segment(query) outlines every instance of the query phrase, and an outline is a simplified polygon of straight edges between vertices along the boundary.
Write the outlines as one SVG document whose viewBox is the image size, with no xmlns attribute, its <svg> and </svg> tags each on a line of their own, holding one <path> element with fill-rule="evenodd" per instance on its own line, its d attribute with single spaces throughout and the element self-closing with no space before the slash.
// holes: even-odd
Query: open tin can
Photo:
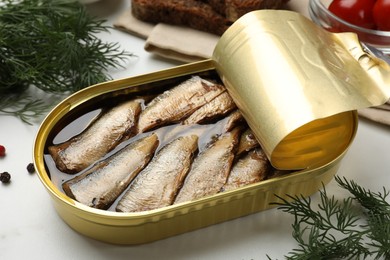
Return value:
<svg viewBox="0 0 390 260">
<path fill-rule="evenodd" d="M 287 195 L 308 197 L 329 182 L 336 173 L 343 157 L 354 138 L 358 126 L 357 109 L 384 103 L 389 97 L 390 70 L 388 65 L 364 52 L 356 38 L 351 34 L 336 35 L 326 32 L 298 14 L 293 12 L 272 10 L 252 12 L 239 19 L 222 37 L 216 48 L 212 59 L 139 76 L 97 84 L 71 95 L 54 108 L 44 120 L 37 134 L 34 146 L 34 162 L 41 181 L 51 196 L 57 212 L 68 225 L 79 233 L 98 240 L 118 244 L 137 244 L 150 242 L 247 215 L 272 207 L 271 202 L 277 202 L 276 195 L 288 199 Z M 195 75 L 222 81 L 274 167 L 292 172 L 232 190 L 222 192 L 195 200 L 146 211 L 131 213 L 108 211 L 89 207 L 65 195 L 54 179 L 54 168 L 51 164 L 48 149 L 59 135 L 64 139 L 78 133 L 88 119 L 83 119 L 106 104 L 112 104 L 141 95 L 162 92 Z M 73 123 L 77 130 L 70 130 Z"/>
</svg>

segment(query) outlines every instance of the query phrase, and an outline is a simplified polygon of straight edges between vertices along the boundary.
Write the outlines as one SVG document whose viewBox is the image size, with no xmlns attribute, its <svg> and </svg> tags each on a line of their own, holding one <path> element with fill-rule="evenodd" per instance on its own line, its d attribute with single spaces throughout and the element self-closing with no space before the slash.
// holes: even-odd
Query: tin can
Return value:
<svg viewBox="0 0 390 260">
<path fill-rule="evenodd" d="M 341 61 L 346 60 L 346 64 L 355 63 L 351 68 L 360 70 L 355 73 L 357 77 L 365 77 L 370 86 L 364 86 L 365 91 L 372 88 L 368 94 L 362 94 L 361 88 L 349 89 L 349 103 L 327 109 L 323 102 L 333 99 L 336 94 L 324 95 L 319 99 L 313 95 L 300 95 L 306 91 L 313 92 L 313 84 L 304 84 L 297 80 L 288 93 L 300 92 L 290 101 L 296 104 L 305 96 L 304 103 L 299 109 L 308 115 L 303 118 L 281 113 L 286 110 L 285 94 L 280 86 L 261 80 L 263 73 L 257 59 L 264 57 L 252 46 L 260 40 L 256 36 L 235 38 L 257 21 L 261 21 L 266 25 L 256 25 L 254 31 L 249 30 L 249 36 L 259 30 L 265 35 L 269 35 L 270 25 L 273 29 L 272 38 L 279 40 L 277 34 L 280 29 L 281 33 L 285 31 L 274 24 L 295 23 L 307 34 L 324 33 L 297 14 L 274 11 L 253 12 L 240 19 L 223 35 L 212 59 L 180 66 L 170 69 L 124 79 L 101 83 L 82 90 L 65 99 L 50 112 L 43 122 L 37 134 L 34 146 L 34 161 L 40 179 L 52 198 L 53 204 L 61 218 L 72 228 L 82 234 L 98 240 L 116 244 L 139 244 L 154 241 L 261 211 L 273 207 L 272 202 L 280 202 L 275 195 L 288 200 L 290 196 L 310 196 L 331 180 L 335 174 L 357 131 L 358 121 L 356 109 L 386 101 L 387 91 L 377 90 L 390 78 L 388 67 L 359 51 L 359 58 L 363 55 L 380 67 L 381 82 L 374 80 L 378 75 L 378 69 L 371 65 L 369 70 L 364 66 L 358 66 L 359 62 L 342 42 L 339 37 L 326 33 L 328 43 L 338 42 L 332 50 L 337 51 Z M 222 192 L 196 200 L 147 211 L 132 213 L 114 212 L 92 208 L 78 202 L 65 195 L 54 183 L 46 159 L 48 145 L 69 122 L 94 109 L 99 108 L 102 103 L 123 100 L 130 96 L 162 90 L 193 75 L 221 79 L 227 88 L 250 127 L 263 147 L 275 168 L 294 170 L 290 173 L 255 183 L 234 190 Z M 290 47 L 288 43 L 274 46 L 274 42 L 267 40 L 278 51 L 275 55 L 280 56 L 279 63 L 285 63 L 283 72 L 294 76 L 302 67 L 301 58 L 286 51 Z M 333 72 L 325 75 L 330 85 L 318 85 L 317 92 L 326 87 L 334 89 L 343 86 L 340 73 Z M 322 52 L 322 46 L 308 44 L 311 53 Z M 291 35 L 289 42 L 293 44 L 305 38 Z M 245 66 L 234 66 L 234 62 L 250 63 L 250 70 Z M 328 73 L 329 67 L 320 65 L 317 70 Z M 228 49 L 232 42 L 238 43 L 238 48 Z M 308 113 L 304 111 L 310 107 L 319 113 Z M 240 48 L 244 55 L 235 55 Z M 270 88 L 280 90 L 270 94 Z M 315 75 L 315 70 L 307 76 Z M 284 156 L 276 156 L 282 152 Z M 350 98 L 358 97 L 357 101 Z"/>
</svg>

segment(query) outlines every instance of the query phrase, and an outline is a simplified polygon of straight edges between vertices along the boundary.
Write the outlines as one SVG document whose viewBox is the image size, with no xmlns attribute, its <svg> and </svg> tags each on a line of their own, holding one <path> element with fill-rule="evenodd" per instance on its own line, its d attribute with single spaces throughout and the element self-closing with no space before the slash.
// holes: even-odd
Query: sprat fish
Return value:
<svg viewBox="0 0 390 260">
<path fill-rule="evenodd" d="M 186 119 L 183 122 L 183 124 L 192 124 L 208 122 L 214 119 L 225 115 L 235 109 L 236 105 L 227 91 L 225 91 L 211 101 L 204 105 L 198 109 Z"/>
<path fill-rule="evenodd" d="M 137 175 L 148 163 L 151 159 L 159 143 L 156 133 L 131 143 L 106 159 L 97 163 L 91 168 L 87 170 L 78 176 L 64 183 L 62 186 L 66 194 L 70 197 L 88 206 L 101 209 L 107 209 L 128 186 Z"/>
<path fill-rule="evenodd" d="M 226 183 L 221 190 L 226 191 L 233 190 L 244 186 L 249 184 L 258 182 L 265 179 L 271 167 L 267 158 L 265 154 L 261 148 L 257 148 L 252 150 L 236 161 L 236 162 L 233 166 Z"/>
<path fill-rule="evenodd" d="M 206 196 L 213 195 L 219 192 L 226 181 L 230 171 L 234 158 L 236 148 L 237 148 L 240 132 L 240 128 L 235 128 L 230 132 L 226 133 L 221 136 L 201 153 L 195 159 L 181 189 L 178 194 L 175 200 L 175 204 L 188 201 L 192 201 Z"/>
<path fill-rule="evenodd" d="M 190 167 L 194 154 L 197 149 L 198 136 L 194 135 L 188 136 L 181 136 L 165 146 L 160 150 L 149 164 L 137 177 L 118 203 L 116 210 L 122 212 L 134 212 L 150 210 L 166 206 L 171 205 Z"/>
<path fill-rule="evenodd" d="M 131 100 L 114 107 L 106 112 L 102 112 L 82 133 L 61 144 L 50 146 L 48 149 L 55 162 L 58 169 L 63 172 L 70 173 L 76 173 L 86 168 L 115 148 L 119 143 L 136 134 L 136 123 L 141 110 L 141 105 L 140 100 Z"/>
<path fill-rule="evenodd" d="M 224 131 L 227 132 L 229 132 L 230 131 L 241 123 L 244 122 L 244 119 L 241 113 L 238 109 L 236 109 L 226 116 L 225 121 Z"/>
<path fill-rule="evenodd" d="M 200 107 L 209 102 L 226 90 L 224 86 L 204 79 L 198 76 L 194 76 L 175 87 L 162 93 L 152 100 L 141 113 L 138 124 L 138 132 L 144 132 L 157 127 L 171 123 L 178 122 L 186 118 Z"/>
<path fill-rule="evenodd" d="M 240 138 L 239 146 L 238 148 L 237 155 L 241 155 L 242 153 L 247 152 L 253 149 L 254 148 L 259 146 L 259 144 L 251 129 L 249 128 L 247 128 L 242 134 Z"/>
</svg>

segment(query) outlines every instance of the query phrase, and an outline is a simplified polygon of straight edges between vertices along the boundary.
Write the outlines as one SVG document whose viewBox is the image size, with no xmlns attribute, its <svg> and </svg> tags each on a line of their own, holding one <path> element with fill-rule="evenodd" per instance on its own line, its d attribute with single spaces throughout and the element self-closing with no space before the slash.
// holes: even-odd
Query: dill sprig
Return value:
<svg viewBox="0 0 390 260">
<path fill-rule="evenodd" d="M 349 191 L 354 197 L 354 199 L 364 207 L 367 224 L 367 228 L 371 231 L 367 235 L 371 242 L 367 243 L 374 249 L 373 253 L 377 255 L 378 258 L 382 257 L 386 259 L 390 259 L 390 204 L 386 200 L 389 194 L 385 187 L 383 187 L 383 192 L 372 192 L 360 186 L 355 182 L 352 181 L 348 182 L 345 178 L 343 179 L 336 177 L 336 180 L 340 186 Z"/>
<path fill-rule="evenodd" d="M 71 93 L 91 85 L 111 79 L 107 72 L 108 67 L 121 67 L 122 62 L 133 54 L 120 50 L 118 43 L 106 43 L 97 37 L 98 33 L 108 31 L 110 27 L 104 25 L 104 20 L 97 19 L 88 14 L 84 6 L 75 0 L 4 0 L 0 5 L 0 96 L 6 95 L 10 93 L 20 93 L 26 90 L 30 85 L 51 93 Z M 26 109 L 34 110 L 37 106 L 30 104 Z"/>
<path fill-rule="evenodd" d="M 47 104 L 43 100 L 35 99 L 28 95 L 23 93 L 21 94 L 11 94 L 0 96 L 0 115 L 10 115 L 19 117 L 24 123 L 31 125 L 31 121 L 38 118 L 43 116 L 52 105 Z"/>
<path fill-rule="evenodd" d="M 286 256 L 286 259 L 302 260 L 311 259 L 364 259 L 371 257 L 370 259 L 390 259 L 390 205 L 386 200 L 389 193 L 384 187 L 383 193 L 376 193 L 365 189 L 352 181 L 336 176 L 336 182 L 343 188 L 349 191 L 354 196 L 338 200 L 333 196 L 329 196 L 324 187 L 319 193 L 320 199 L 318 205 L 312 205 L 311 199 L 300 196 L 287 196 L 287 198 L 278 197 L 282 202 L 273 204 L 279 205 L 278 209 L 293 215 L 294 219 L 292 236 L 298 243 L 299 248 L 293 250 Z"/>
</svg>

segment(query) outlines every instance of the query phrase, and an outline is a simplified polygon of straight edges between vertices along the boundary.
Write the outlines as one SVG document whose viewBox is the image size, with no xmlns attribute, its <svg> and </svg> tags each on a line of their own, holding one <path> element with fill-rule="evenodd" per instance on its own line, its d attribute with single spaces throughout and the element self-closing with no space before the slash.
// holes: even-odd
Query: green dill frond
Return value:
<svg viewBox="0 0 390 260">
<path fill-rule="evenodd" d="M 119 43 L 105 43 L 95 35 L 101 32 L 107 32 L 110 28 L 104 25 L 105 20 L 99 20 L 88 14 L 84 6 L 75 0 L 22 0 L 18 1 L 6 0 L 0 4 L 0 96 L 11 94 L 23 93 L 30 85 L 51 93 L 71 93 L 91 85 L 112 79 L 106 71 L 111 67 L 121 67 L 124 61 L 133 54 L 120 50 Z M 37 108 L 37 103 L 32 103 L 23 109 L 31 109 L 32 114 L 38 114 L 32 110 Z"/>
<path fill-rule="evenodd" d="M 0 95 L 0 115 L 10 115 L 18 117 L 24 122 L 31 125 L 32 120 L 36 119 L 43 116 L 53 105 L 47 104 L 41 100 L 37 100 L 23 93 L 24 94 L 18 94 Z"/>
<path fill-rule="evenodd" d="M 298 248 L 292 250 L 286 257 L 286 259 L 300 260 L 319 259 L 367 259 L 367 257 L 372 257 L 369 259 L 390 259 L 390 207 L 386 199 L 389 193 L 384 187 L 383 193 L 375 193 L 361 187 L 354 182 L 336 176 L 336 181 L 341 187 L 350 191 L 353 196 L 338 200 L 333 196 L 329 196 L 326 191 L 325 186 L 319 193 L 320 198 L 318 204 L 313 205 L 310 198 L 288 196 L 284 198 L 277 196 L 282 202 L 272 203 L 278 205 L 278 209 L 291 214 L 295 217 L 292 226 L 293 230 L 292 235 L 298 244 Z"/>
<path fill-rule="evenodd" d="M 386 200 L 389 194 L 385 187 L 383 187 L 383 192 L 372 192 L 360 186 L 355 181 L 349 181 L 345 178 L 341 178 L 336 175 L 335 179 L 340 186 L 347 190 L 353 195 L 355 200 L 357 201 L 366 209 L 365 214 L 367 221 L 367 227 L 370 231 L 368 235 L 369 240 L 368 244 L 375 249 L 373 251 L 378 257 L 383 257 L 386 259 L 390 259 L 390 204 Z"/>
</svg>

